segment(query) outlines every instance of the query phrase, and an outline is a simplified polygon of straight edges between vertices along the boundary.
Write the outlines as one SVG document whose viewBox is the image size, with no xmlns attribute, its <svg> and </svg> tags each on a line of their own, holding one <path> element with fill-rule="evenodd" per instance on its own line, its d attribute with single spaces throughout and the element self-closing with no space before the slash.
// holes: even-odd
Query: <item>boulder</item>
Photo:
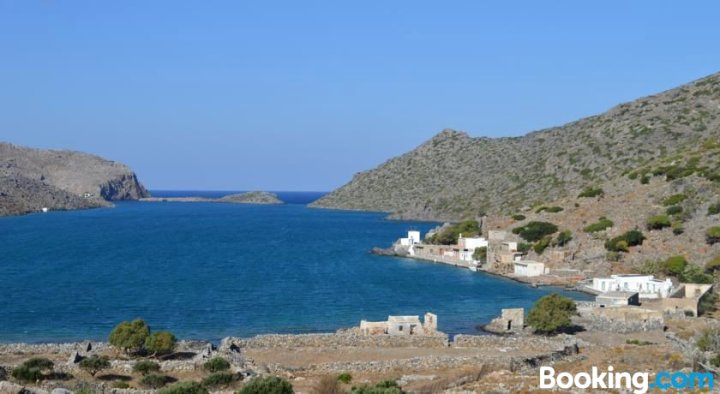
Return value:
<svg viewBox="0 0 720 394">
<path fill-rule="evenodd" d="M 68 366 L 72 366 L 71 367 L 78 363 L 82 360 L 82 358 L 78 352 L 79 351 L 73 351 L 69 357 L 69 358 L 67 362 Z"/>
<path fill-rule="evenodd" d="M 62 388 L 56 388 L 52 390 L 50 394 L 73 394 L 70 390 Z"/>
<path fill-rule="evenodd" d="M 25 392 L 24 387 L 14 383 L 6 381 L 0 381 L 0 393 L 3 394 L 20 394 Z"/>
</svg>

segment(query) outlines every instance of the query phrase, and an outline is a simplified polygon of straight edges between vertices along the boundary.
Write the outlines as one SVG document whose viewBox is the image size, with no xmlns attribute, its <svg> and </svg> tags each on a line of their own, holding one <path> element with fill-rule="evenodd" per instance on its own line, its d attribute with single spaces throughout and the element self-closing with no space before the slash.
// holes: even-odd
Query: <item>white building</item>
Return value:
<svg viewBox="0 0 720 394">
<path fill-rule="evenodd" d="M 461 233 L 458 240 L 459 258 L 464 261 L 473 261 L 473 255 L 476 248 L 484 247 L 488 248 L 488 240 L 483 237 L 462 237 Z"/>
<path fill-rule="evenodd" d="M 666 298 L 672 293 L 673 285 L 670 279 L 663 280 L 655 279 L 653 275 L 621 274 L 623 275 L 613 275 L 603 278 L 593 278 L 592 289 L 601 292 L 621 291 L 624 292 L 638 292 L 640 298 L 650 299 L 657 298 Z"/>
<path fill-rule="evenodd" d="M 409 246 L 417 244 L 421 242 L 421 238 L 420 233 L 419 231 L 411 230 L 410 232 L 409 230 L 406 238 L 400 238 L 400 244 L 403 246 Z"/>
<path fill-rule="evenodd" d="M 544 263 L 534 261 L 526 260 L 522 260 L 513 262 L 514 270 L 514 275 L 521 277 L 531 277 L 543 275 L 547 272 Z"/>
</svg>

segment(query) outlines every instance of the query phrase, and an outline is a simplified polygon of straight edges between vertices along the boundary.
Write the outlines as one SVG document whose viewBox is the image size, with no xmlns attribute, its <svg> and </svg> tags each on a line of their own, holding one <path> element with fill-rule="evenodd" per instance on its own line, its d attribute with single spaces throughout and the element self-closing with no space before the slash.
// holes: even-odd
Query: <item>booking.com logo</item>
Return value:
<svg viewBox="0 0 720 394">
<path fill-rule="evenodd" d="M 666 390 L 670 389 L 679 390 L 714 389 L 714 378 L 712 373 L 706 372 L 675 372 L 661 371 L 656 374 L 652 382 L 648 372 L 638 372 L 634 373 L 624 372 L 615 372 L 613 366 L 608 366 L 606 370 L 601 372 L 599 368 L 593 366 L 590 372 L 582 372 L 576 373 L 562 372 L 556 375 L 553 367 L 540 367 L 540 389 L 553 389 L 557 388 L 564 389 L 576 388 L 581 389 L 632 389 L 634 394 L 643 394 L 651 390 Z"/>
</svg>

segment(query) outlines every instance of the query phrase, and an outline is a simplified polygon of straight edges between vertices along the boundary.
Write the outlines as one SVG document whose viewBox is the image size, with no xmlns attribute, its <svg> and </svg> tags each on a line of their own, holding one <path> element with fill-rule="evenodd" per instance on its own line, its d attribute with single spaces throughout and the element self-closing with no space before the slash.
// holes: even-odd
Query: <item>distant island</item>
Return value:
<svg viewBox="0 0 720 394">
<path fill-rule="evenodd" d="M 186 203 L 201 202 L 226 203 L 249 204 L 284 204 L 284 202 L 278 198 L 277 194 L 261 191 L 251 191 L 251 192 L 232 194 L 217 198 L 193 196 L 181 197 L 151 197 L 141 198 L 140 201 L 147 202 L 182 202 Z"/>
</svg>

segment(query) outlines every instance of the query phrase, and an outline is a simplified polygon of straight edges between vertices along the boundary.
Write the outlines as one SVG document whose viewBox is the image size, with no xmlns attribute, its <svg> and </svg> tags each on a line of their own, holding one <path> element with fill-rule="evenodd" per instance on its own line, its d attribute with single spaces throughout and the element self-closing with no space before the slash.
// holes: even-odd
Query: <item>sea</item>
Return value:
<svg viewBox="0 0 720 394">
<path fill-rule="evenodd" d="M 477 327 L 497 316 L 504 307 L 529 307 L 544 294 L 556 292 L 578 299 L 589 299 L 586 295 L 550 287 L 533 288 L 507 279 L 445 265 L 402 258 L 377 256 L 368 253 L 373 246 L 386 247 L 412 229 L 425 233 L 438 223 L 385 220 L 386 214 L 308 208 L 307 204 L 323 195 L 317 192 L 277 192 L 284 205 L 160 202 L 117 202 L 113 208 L 42 213 L 0 218 L 0 342 L 56 342 L 105 339 L 119 321 L 142 318 L 155 330 L 169 330 L 182 339 L 218 340 L 227 336 L 247 337 L 267 333 L 308 333 L 327 332 L 358 325 L 361 319 L 386 320 L 388 315 L 422 315 L 428 311 L 438 315 L 439 329 L 449 333 L 479 333 Z M 153 196 L 195 196 L 218 197 L 235 191 L 154 191 Z"/>
</svg>

